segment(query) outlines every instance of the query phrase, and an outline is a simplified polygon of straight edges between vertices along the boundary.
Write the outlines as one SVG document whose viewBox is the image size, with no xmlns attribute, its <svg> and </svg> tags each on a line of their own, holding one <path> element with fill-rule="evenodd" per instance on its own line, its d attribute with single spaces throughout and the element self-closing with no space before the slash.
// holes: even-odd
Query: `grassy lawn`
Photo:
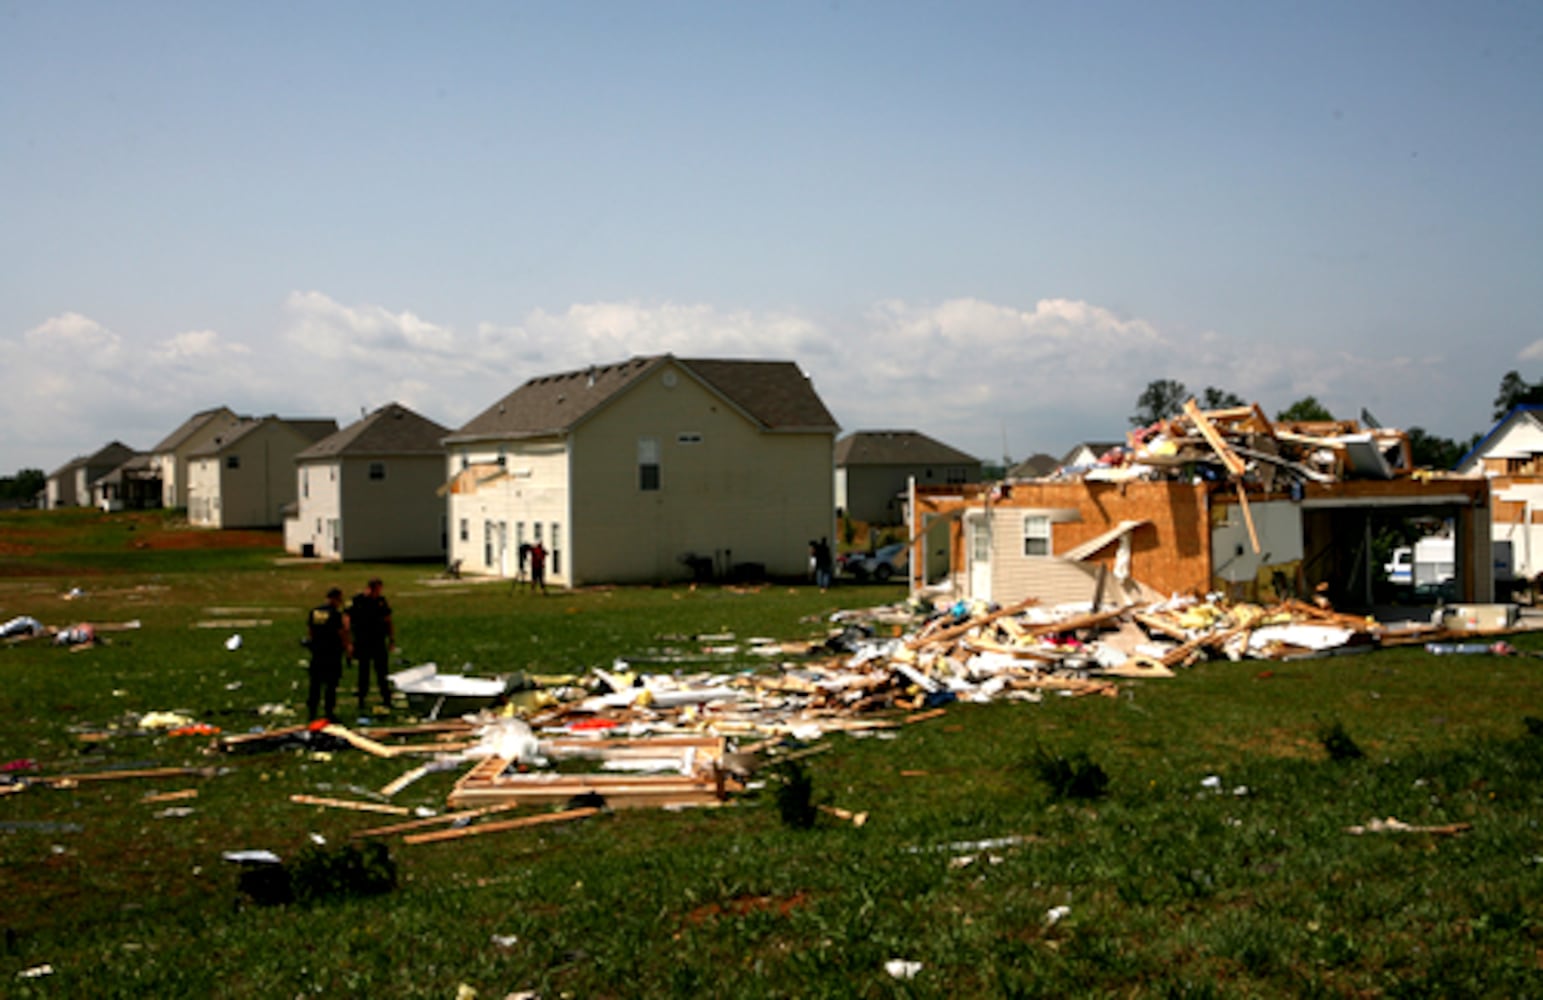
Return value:
<svg viewBox="0 0 1543 1000">
<path fill-rule="evenodd" d="M 231 733 L 303 719 L 302 614 L 334 583 L 352 594 L 370 574 L 384 577 L 406 657 L 476 673 L 572 673 L 663 648 L 691 649 L 690 635 L 821 637 L 830 611 L 898 600 L 899 587 L 629 588 L 535 595 L 500 584 L 431 585 L 435 566 L 283 564 L 276 535 L 190 533 L 164 514 L 0 513 L 0 621 L 25 613 L 52 625 L 139 620 L 143 626 L 81 653 L 33 641 L 0 648 L 0 764 L 31 758 L 43 775 L 175 765 L 211 769 L 200 775 L 87 783 L 0 796 L 0 996 L 454 996 L 464 983 L 484 998 L 531 990 L 542 996 L 1525 996 L 1543 992 L 1543 722 L 1542 641 L 1515 639 L 1526 656 L 1435 657 L 1417 648 L 1290 663 L 1208 662 L 1173 679 L 1123 682 L 1120 697 L 952 707 L 945 716 L 899 730 L 896 739 L 831 737 L 832 750 L 805 759 L 817 800 L 871 815 L 862 828 L 826 816 L 808 831 L 784 826 L 770 790 L 716 810 L 615 812 L 579 822 L 416 846 L 385 840 L 399 885 L 384 895 L 269 907 L 246 901 L 223 851 L 264 848 L 295 859 L 321 838 L 332 848 L 383 817 L 290 804 L 293 792 L 361 799 L 411 766 L 357 752 L 211 753 L 209 738 L 140 732 L 132 720 L 151 710 L 179 710 Z M 1083 754 L 1109 776 L 1105 796 L 1060 799 L 1040 778 L 1036 761 Z M 395 796 L 394 804 L 440 809 L 460 771 L 430 775 Z M 1472 824 L 1458 835 L 1346 833 L 1346 827 L 1388 817 L 1419 825 Z M 1332 760 L 1321 736 L 1337 722 L 1365 756 Z M 921 965 L 908 981 L 885 972 L 892 958 Z M 236 628 L 194 627 L 221 618 L 272 622 Z M 197 797 L 146 803 L 147 796 L 190 789 Z M 279 704 L 302 716 L 259 714 Z"/>
</svg>

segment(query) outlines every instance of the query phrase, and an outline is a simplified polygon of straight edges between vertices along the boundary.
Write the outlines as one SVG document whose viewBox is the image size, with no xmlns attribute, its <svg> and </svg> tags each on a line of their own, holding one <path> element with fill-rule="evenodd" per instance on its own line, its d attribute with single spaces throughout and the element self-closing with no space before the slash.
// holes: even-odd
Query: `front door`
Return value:
<svg viewBox="0 0 1543 1000">
<path fill-rule="evenodd" d="M 969 584 L 969 595 L 973 600 L 991 601 L 991 539 L 990 522 L 984 514 L 966 517 Z"/>
</svg>

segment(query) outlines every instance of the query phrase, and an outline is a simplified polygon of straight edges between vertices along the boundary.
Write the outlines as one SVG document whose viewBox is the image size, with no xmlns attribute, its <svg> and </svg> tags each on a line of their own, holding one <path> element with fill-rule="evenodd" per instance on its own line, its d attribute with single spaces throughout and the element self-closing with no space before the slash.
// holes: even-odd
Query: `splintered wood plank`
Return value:
<svg viewBox="0 0 1543 1000">
<path fill-rule="evenodd" d="M 350 810 L 355 811 L 383 813 L 393 815 L 409 815 L 412 811 L 407 807 L 361 801 L 337 799 L 296 793 L 289 797 L 292 803 Z"/>
<path fill-rule="evenodd" d="M 455 829 L 408 835 L 403 838 L 405 844 L 431 843 L 542 825 L 579 820 L 598 814 L 601 810 L 591 807 L 580 808 L 504 821 L 498 821 Z"/>
<path fill-rule="evenodd" d="M 1184 405 L 1184 413 L 1194 424 L 1196 428 L 1221 460 L 1231 475 L 1240 476 L 1246 471 L 1246 465 L 1240 457 L 1235 454 L 1217 430 L 1200 410 L 1194 398 L 1190 398 Z"/>
<path fill-rule="evenodd" d="M 520 808 L 520 804 L 511 802 L 473 809 L 459 810 L 425 818 L 351 832 L 350 837 L 355 838 L 386 836 L 442 825 L 451 824 L 483 816 L 501 813 Z"/>
</svg>

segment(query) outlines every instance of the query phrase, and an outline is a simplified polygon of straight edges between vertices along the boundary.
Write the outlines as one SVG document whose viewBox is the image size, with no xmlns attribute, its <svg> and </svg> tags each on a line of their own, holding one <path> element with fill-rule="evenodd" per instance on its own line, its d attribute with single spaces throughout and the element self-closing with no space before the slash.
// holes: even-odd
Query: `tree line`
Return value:
<svg viewBox="0 0 1543 1000">
<path fill-rule="evenodd" d="M 0 501 L 13 501 L 19 504 L 29 504 L 46 486 L 46 475 L 41 469 L 23 468 L 14 476 L 0 477 Z"/>
<path fill-rule="evenodd" d="M 1132 427 L 1144 427 L 1179 414 L 1191 394 L 1182 382 L 1174 379 L 1160 379 L 1150 382 L 1138 397 L 1135 412 L 1129 417 Z M 1482 432 L 1461 441 L 1434 435 L 1415 425 L 1406 429 L 1413 461 L 1416 466 L 1450 469 L 1481 440 Z M 1543 381 L 1529 382 L 1514 370 L 1503 375 L 1493 405 L 1492 421 L 1499 421 L 1516 406 L 1543 404 Z M 1331 422 L 1337 419 L 1315 396 L 1307 395 L 1277 413 L 1275 419 L 1282 422 Z M 1195 398 L 1202 410 L 1214 410 L 1249 405 L 1236 393 L 1207 385 Z M 1375 423 L 1363 408 L 1360 419 L 1364 423 Z"/>
</svg>

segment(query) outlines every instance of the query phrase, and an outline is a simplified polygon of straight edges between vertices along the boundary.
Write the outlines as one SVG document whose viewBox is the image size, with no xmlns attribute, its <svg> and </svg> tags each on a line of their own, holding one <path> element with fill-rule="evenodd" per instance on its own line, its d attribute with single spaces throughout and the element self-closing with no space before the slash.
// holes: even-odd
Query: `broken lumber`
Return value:
<svg viewBox="0 0 1543 1000">
<path fill-rule="evenodd" d="M 376 812 L 394 815 L 409 815 L 412 811 L 407 807 L 353 800 L 345 800 L 295 793 L 288 798 L 292 803 L 367 812 Z"/>
<path fill-rule="evenodd" d="M 358 838 L 385 836 L 441 825 L 458 823 L 482 816 L 511 811 L 520 807 L 519 803 L 504 803 L 480 808 L 454 811 L 438 815 L 385 826 L 366 829 L 352 832 L 349 837 Z"/>
<path fill-rule="evenodd" d="M 947 641 L 965 634 L 974 629 L 1003 617 L 1016 614 L 1037 603 L 1039 599 L 1031 597 L 1011 605 L 927 635 L 920 635 L 906 642 L 905 648 L 914 650 L 923 646 Z"/>
<path fill-rule="evenodd" d="M 1185 402 L 1183 409 L 1185 414 L 1210 446 L 1232 476 L 1240 478 L 1246 470 L 1246 465 L 1221 436 L 1215 427 L 1199 408 L 1195 399 L 1192 397 Z"/>
<path fill-rule="evenodd" d="M 403 838 L 405 844 L 430 843 L 535 826 L 581 819 L 598 814 L 601 810 L 591 806 L 557 812 L 526 817 L 505 821 L 498 821 L 460 828 L 420 834 L 411 834 Z"/>
<path fill-rule="evenodd" d="M 398 748 L 387 746 L 336 723 L 330 723 L 322 728 L 322 732 L 344 740 L 353 746 L 379 757 L 390 758 L 397 756 L 401 752 Z"/>
</svg>

